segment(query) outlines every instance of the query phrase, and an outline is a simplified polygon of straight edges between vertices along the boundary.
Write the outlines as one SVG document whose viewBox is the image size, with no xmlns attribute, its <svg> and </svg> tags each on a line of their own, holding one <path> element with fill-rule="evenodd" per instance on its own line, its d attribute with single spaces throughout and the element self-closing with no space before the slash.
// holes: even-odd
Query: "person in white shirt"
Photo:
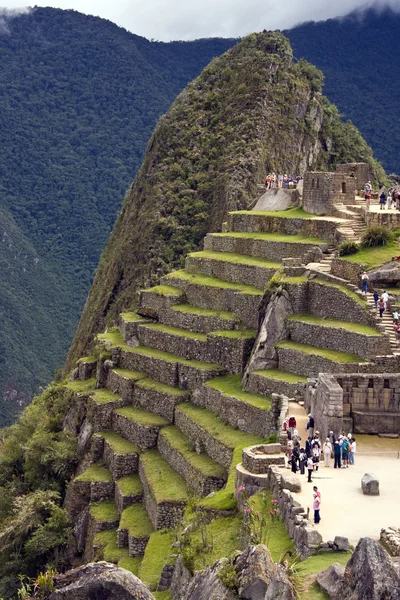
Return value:
<svg viewBox="0 0 400 600">
<path fill-rule="evenodd" d="M 332 445 L 329 440 L 329 438 L 326 438 L 325 443 L 324 441 L 323 447 L 324 463 L 325 467 L 329 467 L 330 466 L 330 462 L 332 450 Z"/>
<path fill-rule="evenodd" d="M 349 461 L 350 465 L 354 465 L 355 463 L 356 444 L 356 441 L 353 437 L 350 441 L 351 446 L 351 450 L 349 452 Z"/>
<path fill-rule="evenodd" d="M 381 296 L 382 299 L 384 303 L 384 307 L 385 311 L 387 310 L 387 306 L 389 299 L 389 294 L 385 291 L 384 291 Z"/>
</svg>

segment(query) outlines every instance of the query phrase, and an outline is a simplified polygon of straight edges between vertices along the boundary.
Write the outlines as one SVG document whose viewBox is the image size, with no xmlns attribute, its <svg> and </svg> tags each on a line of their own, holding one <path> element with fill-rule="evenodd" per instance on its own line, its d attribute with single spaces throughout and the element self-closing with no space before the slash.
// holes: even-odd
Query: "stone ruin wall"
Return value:
<svg viewBox="0 0 400 600">
<path fill-rule="evenodd" d="M 346 164 L 341 164 L 337 165 L 336 169 L 337 173 L 349 176 L 353 176 L 354 175 L 356 190 L 360 192 L 364 190 L 364 187 L 367 182 L 371 180 L 371 171 L 370 166 L 366 163 L 348 163 Z"/>
<path fill-rule="evenodd" d="M 340 173 L 322 172 L 306 172 L 304 176 L 303 195 L 302 204 L 305 211 L 313 214 L 328 215 L 333 213 L 335 209 L 333 205 L 336 203 L 349 204 L 354 204 L 356 188 L 355 178 Z"/>
</svg>

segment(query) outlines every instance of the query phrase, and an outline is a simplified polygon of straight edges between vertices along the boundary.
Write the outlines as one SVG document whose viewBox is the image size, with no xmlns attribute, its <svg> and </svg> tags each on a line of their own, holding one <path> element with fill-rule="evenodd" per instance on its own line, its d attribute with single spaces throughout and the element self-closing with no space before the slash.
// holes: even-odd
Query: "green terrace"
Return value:
<svg viewBox="0 0 400 600">
<path fill-rule="evenodd" d="M 186 338 L 203 342 L 207 342 L 207 335 L 205 334 L 193 332 L 185 329 L 178 328 L 168 325 L 158 323 L 156 324 L 148 324 L 141 326 L 145 329 L 148 329 L 159 332 L 163 332 L 172 335 Z"/>
<path fill-rule="evenodd" d="M 261 211 L 251 210 L 233 211 L 228 214 L 233 214 L 250 215 L 267 216 L 283 218 L 291 218 L 312 219 L 317 218 L 317 215 L 305 212 L 302 208 L 294 208 L 290 208 L 286 210 L 282 211 Z"/>
<path fill-rule="evenodd" d="M 361 265 L 368 270 L 378 267 L 392 260 L 392 257 L 400 255 L 400 248 L 397 239 L 396 239 L 383 246 L 375 247 L 369 247 L 361 248 L 359 251 L 352 255 L 346 256 L 340 256 L 340 259 L 349 262 L 353 262 Z"/>
<path fill-rule="evenodd" d="M 124 321 L 132 323 L 144 321 L 145 319 L 146 318 L 142 317 L 135 312 L 124 312 L 120 313 L 120 316 Z"/>
<path fill-rule="evenodd" d="M 157 450 L 151 450 L 141 455 L 141 463 L 148 483 L 152 493 L 157 503 L 168 502 L 182 502 L 186 503 L 188 500 L 188 495 L 187 486 L 184 480 L 161 456 Z"/>
<path fill-rule="evenodd" d="M 96 378 L 92 378 L 82 381 L 77 379 L 67 382 L 64 387 L 69 390 L 79 395 L 89 395 L 95 390 L 96 382 Z"/>
<path fill-rule="evenodd" d="M 94 356 L 87 356 L 83 357 L 82 356 L 79 360 L 78 358 L 77 364 L 82 364 L 95 363 L 97 360 L 98 359 Z"/>
<path fill-rule="evenodd" d="M 108 469 L 100 464 L 95 463 L 90 466 L 85 471 L 75 478 L 75 481 L 96 482 L 103 482 L 112 483 L 112 476 Z"/>
<path fill-rule="evenodd" d="M 170 530 L 165 529 L 156 531 L 150 535 L 143 559 L 141 563 L 138 575 L 145 585 L 151 586 L 151 589 L 156 589 L 161 575 L 162 570 L 164 565 L 169 565 L 174 564 L 175 559 L 170 557 L 174 550 L 171 545 L 176 541 L 174 533 Z"/>
<path fill-rule="evenodd" d="M 216 415 L 207 409 L 195 406 L 189 403 L 178 405 L 179 410 L 186 416 L 193 421 L 200 427 L 207 431 L 211 436 L 228 448 L 233 449 L 237 446 L 241 445 L 248 446 L 261 443 L 265 440 L 259 436 L 236 429 L 226 424 Z"/>
<path fill-rule="evenodd" d="M 94 546 L 98 549 L 96 557 L 98 559 L 102 559 L 108 562 L 118 564 L 118 566 L 122 566 L 121 561 L 125 561 L 126 566 L 122 567 L 136 575 L 138 574 L 141 560 L 141 557 L 135 558 L 134 562 L 129 562 L 129 552 L 128 548 L 119 548 L 117 544 L 117 529 L 110 529 L 112 530 L 107 530 L 97 533 L 94 539 Z M 101 556 L 98 556 L 100 550 Z"/>
<path fill-rule="evenodd" d="M 242 461 L 242 450 L 249 445 L 247 442 L 239 445 L 234 449 L 228 475 L 228 478 L 225 487 L 214 494 L 213 496 L 204 498 L 201 500 L 200 505 L 210 510 L 221 511 L 230 511 L 235 509 L 237 505 L 237 502 L 234 496 L 236 473 L 236 465 Z"/>
<path fill-rule="evenodd" d="M 163 428 L 160 432 L 159 437 L 164 438 L 169 445 L 180 454 L 197 470 L 204 476 L 217 477 L 224 478 L 226 474 L 224 468 L 215 462 L 206 454 L 197 454 L 192 448 L 192 444 L 188 438 L 175 426 Z"/>
<path fill-rule="evenodd" d="M 179 289 L 179 288 L 167 285 L 159 285 L 151 288 L 143 289 L 142 291 L 146 292 L 150 292 L 161 296 L 181 296 L 183 291 Z"/>
<path fill-rule="evenodd" d="M 226 237 L 240 239 L 250 239 L 271 242 L 297 243 L 312 244 L 316 245 L 327 244 L 328 242 L 319 238 L 310 236 L 300 235 L 290 235 L 278 233 L 264 232 L 225 232 L 223 233 L 211 233 L 207 236 L 214 237 Z"/>
<path fill-rule="evenodd" d="M 233 397 L 245 403 L 260 409 L 270 410 L 271 406 L 271 399 L 268 397 L 248 392 L 243 391 L 241 383 L 241 375 L 231 375 L 227 376 L 222 376 L 208 381 L 204 384 L 205 386 L 218 391 L 227 396 Z"/>
<path fill-rule="evenodd" d="M 231 320 L 239 322 L 239 318 L 234 315 L 230 312 L 226 311 L 201 308 L 190 304 L 180 304 L 169 307 L 170 309 L 181 313 L 199 316 L 206 317 L 211 317 L 218 318 L 224 320 Z"/>
<path fill-rule="evenodd" d="M 136 445 L 129 441 L 124 438 L 113 431 L 105 431 L 94 434 L 96 436 L 101 437 L 109 443 L 114 453 L 119 455 L 130 454 L 136 453 L 136 454 L 140 453 L 140 449 Z"/>
<path fill-rule="evenodd" d="M 325 280 L 317 277 L 309 281 L 312 283 L 317 283 L 327 287 L 333 287 L 339 290 L 344 293 L 355 301 L 359 304 L 364 307 L 366 306 L 366 297 L 361 296 L 352 290 L 350 290 L 347 286 L 336 283 L 332 281 Z"/>
<path fill-rule="evenodd" d="M 300 321 L 302 322 L 325 327 L 344 329 L 348 331 L 370 336 L 381 336 L 382 334 L 376 329 L 371 326 L 367 325 L 350 322 L 324 318 L 308 314 L 293 314 L 287 318 L 288 321 Z"/>
<path fill-rule="evenodd" d="M 253 266 L 262 268 L 277 269 L 281 266 L 281 263 L 276 261 L 269 261 L 264 259 L 246 255 L 243 255 L 235 253 L 221 252 L 209 250 L 205 250 L 188 254 L 188 257 L 198 259 L 205 259 L 221 261 L 234 264 Z"/>
<path fill-rule="evenodd" d="M 133 371 L 128 369 L 116 368 L 112 370 L 115 373 L 119 376 L 123 378 L 132 380 L 137 381 L 147 378 L 147 376 L 145 373 L 138 371 Z"/>
<path fill-rule="evenodd" d="M 145 509 L 142 504 L 132 504 L 122 511 L 121 517 L 119 525 L 119 529 L 128 531 L 130 536 L 138 539 L 147 538 L 154 532 L 153 527 Z"/>
<path fill-rule="evenodd" d="M 90 504 L 90 513 L 94 519 L 98 522 L 111 522 L 119 520 L 119 514 L 116 506 L 113 500 L 107 500 L 99 502 Z"/>
<path fill-rule="evenodd" d="M 331 361 L 338 363 L 359 363 L 366 362 L 365 360 L 356 355 L 339 351 L 316 347 L 314 346 L 300 343 L 289 340 L 290 341 L 283 341 L 276 343 L 274 347 L 292 350 L 306 354 L 319 356 Z"/>
<path fill-rule="evenodd" d="M 114 412 L 142 426 L 147 427 L 160 427 L 168 425 L 169 421 L 163 417 L 138 407 L 128 406 L 122 408 L 116 409 Z"/>
<path fill-rule="evenodd" d="M 117 480 L 116 484 L 121 492 L 123 496 L 137 496 L 142 494 L 143 490 L 139 475 L 135 474 L 136 475 L 128 475 L 121 478 Z"/>
<path fill-rule="evenodd" d="M 308 378 L 288 372 L 277 369 L 267 369 L 263 370 L 258 370 L 251 372 L 257 375 L 261 376 L 275 380 L 294 384 L 299 382 L 302 383 L 306 383 L 307 379 Z"/>
<path fill-rule="evenodd" d="M 169 278 L 174 279 L 181 280 L 189 284 L 191 284 L 208 287 L 224 289 L 229 289 L 235 291 L 252 295 L 263 295 L 262 291 L 254 286 L 244 284 L 232 283 L 218 278 L 196 273 L 191 273 L 184 270 L 178 270 L 180 271 L 175 271 L 165 276 L 165 279 Z"/>
<path fill-rule="evenodd" d="M 147 379 L 142 379 L 136 383 L 136 388 L 151 390 L 160 393 L 167 395 L 174 396 L 186 396 L 187 392 L 176 387 L 161 383 L 150 378 L 145 378 Z"/>
<path fill-rule="evenodd" d="M 99 388 L 90 394 L 90 397 L 99 405 L 111 403 L 120 401 L 121 397 L 119 395 L 112 392 L 105 388 Z"/>
<path fill-rule="evenodd" d="M 228 330 L 214 331 L 209 333 L 208 335 L 227 338 L 230 339 L 242 339 L 255 338 L 258 332 L 254 329 L 238 329 L 236 330 Z"/>
</svg>

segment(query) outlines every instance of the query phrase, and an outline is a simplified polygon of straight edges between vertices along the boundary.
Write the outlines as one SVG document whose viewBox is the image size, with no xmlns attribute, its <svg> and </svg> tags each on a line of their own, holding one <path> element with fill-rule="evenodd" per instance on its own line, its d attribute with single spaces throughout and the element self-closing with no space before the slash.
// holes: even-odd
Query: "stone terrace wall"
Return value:
<svg viewBox="0 0 400 600">
<path fill-rule="evenodd" d="M 379 225 L 387 227 L 391 229 L 396 229 L 400 227 L 400 213 L 389 213 L 385 210 L 377 212 L 365 212 L 365 218 L 366 226 L 369 227 Z"/>
<path fill-rule="evenodd" d="M 333 286 L 328 287 L 312 280 L 308 284 L 308 292 L 307 297 L 308 303 L 304 312 L 310 313 L 322 317 L 327 317 L 362 324 L 375 325 L 375 321 L 371 314 L 367 310 L 365 305 L 360 304 L 344 292 Z"/>
<path fill-rule="evenodd" d="M 361 280 L 361 275 L 365 269 L 365 265 L 360 265 L 356 263 L 347 261 L 339 258 L 334 258 L 331 264 L 331 274 L 335 276 L 349 281 L 355 285 L 360 286 Z"/>
<path fill-rule="evenodd" d="M 321 172 L 306 172 L 304 176 L 303 196 L 302 203 L 304 210 L 311 213 L 323 215 L 334 212 L 334 203 L 354 204 L 355 198 L 355 179 L 346 175 L 341 173 Z"/>
<path fill-rule="evenodd" d="M 356 189 L 360 191 L 364 190 L 365 183 L 371 179 L 371 172 L 370 167 L 368 163 L 348 163 L 337 165 L 336 169 L 337 173 L 348 175 L 354 174 L 355 182 Z"/>
</svg>

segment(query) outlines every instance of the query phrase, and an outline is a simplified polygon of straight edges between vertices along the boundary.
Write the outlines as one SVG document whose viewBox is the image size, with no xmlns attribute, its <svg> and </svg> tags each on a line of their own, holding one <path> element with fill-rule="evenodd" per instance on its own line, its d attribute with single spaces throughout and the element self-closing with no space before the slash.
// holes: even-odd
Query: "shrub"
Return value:
<svg viewBox="0 0 400 600">
<path fill-rule="evenodd" d="M 338 248 L 339 256 L 347 256 L 355 254 L 360 249 L 359 244 L 355 242 L 350 240 L 346 240 L 340 244 Z"/>
<path fill-rule="evenodd" d="M 362 238 L 361 245 L 363 247 L 374 247 L 383 246 L 391 242 L 393 238 L 393 233 L 387 228 L 383 226 L 372 226 L 367 229 L 364 234 Z"/>
</svg>

